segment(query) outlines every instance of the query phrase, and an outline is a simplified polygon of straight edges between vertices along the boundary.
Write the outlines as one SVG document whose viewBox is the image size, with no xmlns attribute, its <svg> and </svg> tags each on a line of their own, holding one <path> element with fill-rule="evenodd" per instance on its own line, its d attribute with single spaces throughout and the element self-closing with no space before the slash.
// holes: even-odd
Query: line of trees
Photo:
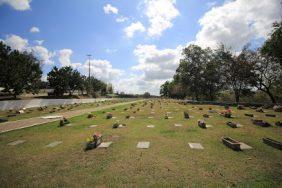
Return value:
<svg viewBox="0 0 282 188">
<path fill-rule="evenodd" d="M 196 100 L 208 100 L 212 101 L 216 100 L 220 93 L 227 90 L 231 91 L 234 95 L 234 101 L 238 103 L 240 102 L 240 97 L 259 91 L 265 93 L 273 103 L 277 103 L 277 99 L 282 90 L 282 22 L 277 23 L 273 23 L 273 30 L 268 40 L 266 40 L 262 47 L 255 50 L 251 49 L 249 45 L 246 45 L 239 54 L 233 53 L 231 49 L 221 44 L 217 49 L 213 50 L 209 48 L 204 49 L 196 45 L 190 45 L 183 49 L 182 55 L 183 55 L 172 81 L 167 81 L 161 86 L 160 91 L 161 96 L 176 98 L 189 98 Z"/>
<path fill-rule="evenodd" d="M 60 68 L 60 69 L 55 66 L 47 75 L 47 78 L 49 85 L 50 88 L 54 89 L 53 95 L 56 96 L 61 96 L 65 94 L 63 93 L 69 93 L 70 96 L 73 95 L 74 91 L 80 91 L 83 96 L 85 92 L 93 97 L 97 97 L 97 95 L 104 95 L 113 93 L 113 89 L 111 84 L 107 84 L 104 82 L 92 76 L 89 78 L 85 76 L 80 74 L 78 71 L 73 69 L 72 67 L 68 66 Z"/>
<path fill-rule="evenodd" d="M 69 95 L 73 95 L 74 91 L 81 91 L 82 96 L 85 92 L 89 95 L 95 97 L 98 95 L 105 95 L 109 93 L 113 93 L 113 89 L 111 84 L 107 84 L 103 81 L 99 80 L 92 76 L 90 78 L 86 78 L 86 76 L 82 75 L 76 70 L 69 66 L 60 68 L 55 67 L 47 74 L 47 78 L 48 82 L 41 81 L 42 73 L 42 69 L 41 62 L 31 53 L 25 52 L 21 52 L 17 50 L 13 50 L 8 46 L 1 41 L 0 42 L 0 87 L 5 89 L 2 91 L 12 94 L 15 98 L 24 92 L 34 94 L 38 93 L 40 89 L 50 88 L 55 90 L 50 94 L 57 97 L 62 96 L 66 93 L 69 93 Z"/>
</svg>

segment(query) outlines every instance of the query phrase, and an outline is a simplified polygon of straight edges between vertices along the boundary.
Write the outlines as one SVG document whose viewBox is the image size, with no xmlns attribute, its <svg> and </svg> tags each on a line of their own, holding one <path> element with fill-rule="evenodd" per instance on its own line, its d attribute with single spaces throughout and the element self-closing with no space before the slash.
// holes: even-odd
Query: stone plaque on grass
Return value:
<svg viewBox="0 0 282 188">
<path fill-rule="evenodd" d="M 244 126 L 238 123 L 236 124 L 237 128 L 243 127 Z"/>
<path fill-rule="evenodd" d="M 204 149 L 202 145 L 199 143 L 188 143 L 190 148 L 193 149 Z"/>
<path fill-rule="evenodd" d="M 154 128 L 156 126 L 152 125 L 147 125 L 148 128 Z"/>
<path fill-rule="evenodd" d="M 62 141 L 55 141 L 53 142 L 52 142 L 45 147 L 54 147 L 62 143 Z"/>
<path fill-rule="evenodd" d="M 45 119 L 52 119 L 63 118 L 63 116 L 55 115 L 53 116 L 43 116 L 40 118 Z"/>
<path fill-rule="evenodd" d="M 148 149 L 150 145 L 150 142 L 139 142 L 138 141 L 137 148 L 142 149 Z"/>
<path fill-rule="evenodd" d="M 25 140 L 16 140 L 18 141 L 14 141 L 7 144 L 8 145 L 13 146 L 21 144 L 25 142 Z"/>
<path fill-rule="evenodd" d="M 125 125 L 121 124 L 117 126 L 119 127 L 117 128 L 122 128 L 127 127 Z"/>
<path fill-rule="evenodd" d="M 182 127 L 184 125 L 180 124 L 174 124 L 174 126 L 178 127 Z"/>
<path fill-rule="evenodd" d="M 98 126 L 99 125 L 90 125 L 89 128 L 94 128 Z"/>
<path fill-rule="evenodd" d="M 245 150 L 252 149 L 252 147 L 242 142 L 240 142 L 240 148 L 241 150 Z"/>
<path fill-rule="evenodd" d="M 97 147 L 100 148 L 107 148 L 113 143 L 111 142 L 103 142 Z"/>
</svg>

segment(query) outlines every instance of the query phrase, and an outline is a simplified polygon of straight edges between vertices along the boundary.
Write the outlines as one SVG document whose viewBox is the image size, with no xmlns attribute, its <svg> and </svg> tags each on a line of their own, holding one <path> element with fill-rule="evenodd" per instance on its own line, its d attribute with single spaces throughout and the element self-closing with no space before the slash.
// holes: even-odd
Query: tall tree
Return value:
<svg viewBox="0 0 282 188">
<path fill-rule="evenodd" d="M 244 92 L 245 91 L 249 89 L 249 85 L 248 78 L 250 78 L 251 74 L 251 65 L 245 60 L 244 53 L 242 53 L 237 57 L 232 53 L 230 49 L 227 49 L 224 45 L 220 45 L 216 52 L 217 59 L 221 62 L 222 66 L 222 73 L 224 81 L 227 87 L 229 87 L 233 90 L 235 97 L 236 104 L 240 102 L 240 97 Z"/>
<path fill-rule="evenodd" d="M 269 38 L 269 39 L 266 40 L 261 49 L 261 53 L 266 56 L 268 56 L 276 59 L 277 60 L 273 62 L 279 62 L 282 67 L 282 20 L 279 22 L 275 22 L 273 25 L 273 30 Z"/>
<path fill-rule="evenodd" d="M 169 94 L 169 86 L 170 82 L 168 81 L 165 82 L 165 83 L 161 85 L 160 91 L 160 95 L 166 97 L 170 97 Z"/>
<path fill-rule="evenodd" d="M 203 73 L 204 73 L 203 69 L 205 62 L 207 62 L 209 58 L 209 55 L 207 51 L 196 45 L 190 45 L 184 49 L 182 53 L 183 57 L 184 58 L 180 60 L 180 64 L 176 71 L 176 75 L 178 76 L 181 81 L 182 85 L 188 88 L 189 93 L 198 101 L 201 93 L 201 88 L 203 84 Z"/>
<path fill-rule="evenodd" d="M 66 68 L 64 67 L 60 69 L 55 66 L 48 74 L 47 77 L 48 83 L 49 81 L 49 86 L 54 89 L 54 95 L 57 96 L 63 96 L 64 93 L 67 92 L 69 85 L 69 80 L 70 74 L 68 74 L 68 68 Z"/>
<path fill-rule="evenodd" d="M 202 91 L 206 98 L 207 99 L 211 101 L 215 100 L 216 97 L 219 91 L 223 89 L 224 84 L 222 80 L 221 67 L 221 62 L 216 59 L 216 57 L 213 52 L 209 49 L 207 49 L 207 53 L 209 53 L 209 55 L 206 62 L 205 63 L 203 69 L 203 80 Z"/>
<path fill-rule="evenodd" d="M 260 52 L 253 52 L 251 57 L 250 55 L 250 61 L 254 61 L 253 75 L 251 79 L 251 84 L 259 90 L 260 90 L 267 94 L 271 100 L 275 105 L 276 101 L 276 97 L 274 91 L 277 87 L 281 88 L 281 84 L 282 72 L 281 67 L 277 61 L 279 61 L 275 58 L 267 56 L 263 56 L 258 53 Z"/>
<path fill-rule="evenodd" d="M 73 68 L 69 66 L 63 67 L 59 69 L 55 66 L 48 74 L 48 76 L 47 78 L 49 82 L 50 88 L 51 86 L 54 90 L 54 94 L 57 96 L 61 96 L 66 92 L 70 93 L 68 94 L 71 95 L 72 95 L 75 90 L 81 90 L 81 89 L 83 86 L 84 79 L 81 75 L 77 70 L 73 70 Z"/>
<path fill-rule="evenodd" d="M 72 95 L 75 90 L 77 90 L 81 89 L 81 88 L 83 84 L 83 78 L 80 73 L 76 70 L 74 70 L 70 67 L 68 67 L 69 70 L 68 74 L 70 75 L 69 80 L 69 88 L 68 86 L 69 95 Z"/>
<path fill-rule="evenodd" d="M 11 48 L 7 46 L 2 42 L 0 42 L 0 86 L 4 87 L 5 91 L 12 92 L 15 98 L 24 91 L 28 92 L 37 93 L 39 89 L 42 73 L 40 63 L 33 54 L 25 52 L 20 52 L 16 50 L 11 50 Z"/>
</svg>

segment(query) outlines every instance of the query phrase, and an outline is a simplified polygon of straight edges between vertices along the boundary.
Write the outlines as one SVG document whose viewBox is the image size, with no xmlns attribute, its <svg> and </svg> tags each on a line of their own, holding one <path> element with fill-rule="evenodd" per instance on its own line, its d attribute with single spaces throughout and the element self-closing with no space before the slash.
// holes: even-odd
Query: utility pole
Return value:
<svg viewBox="0 0 282 188">
<path fill-rule="evenodd" d="M 88 66 L 89 70 L 88 69 L 89 72 L 88 78 L 89 86 L 89 92 L 91 88 L 90 74 L 90 66 L 91 54 L 88 54 L 87 56 L 89 61 L 88 64 L 89 68 Z M 88 94 L 89 94 L 89 93 L 88 92 Z"/>
</svg>

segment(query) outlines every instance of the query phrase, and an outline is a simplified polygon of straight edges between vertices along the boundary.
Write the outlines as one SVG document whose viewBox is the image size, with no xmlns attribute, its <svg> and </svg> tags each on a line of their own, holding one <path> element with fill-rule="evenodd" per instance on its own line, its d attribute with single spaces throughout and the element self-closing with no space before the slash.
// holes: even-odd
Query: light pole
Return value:
<svg viewBox="0 0 282 188">
<path fill-rule="evenodd" d="M 89 81 L 88 79 L 89 85 L 89 92 L 90 92 L 91 87 L 90 74 L 90 60 L 92 55 L 90 54 L 87 55 L 89 61 L 88 64 L 89 71 L 88 69 L 89 73 L 88 77 Z M 88 94 L 89 94 L 89 93 L 88 93 Z"/>
</svg>

